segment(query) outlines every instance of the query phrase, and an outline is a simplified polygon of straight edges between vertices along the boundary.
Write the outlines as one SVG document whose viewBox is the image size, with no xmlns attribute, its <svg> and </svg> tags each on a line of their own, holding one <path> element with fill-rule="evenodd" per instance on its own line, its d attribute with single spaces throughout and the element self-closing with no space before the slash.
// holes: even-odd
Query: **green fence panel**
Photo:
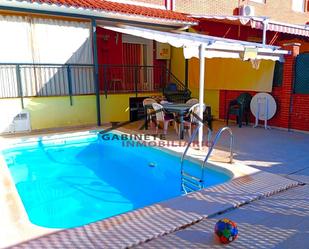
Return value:
<svg viewBox="0 0 309 249">
<path fill-rule="evenodd" d="M 279 61 L 276 61 L 274 71 L 273 83 L 273 87 L 278 87 L 282 86 L 283 78 L 283 67 L 284 63 Z"/>
<path fill-rule="evenodd" d="M 309 53 L 301 53 L 303 54 L 299 54 L 296 59 L 294 81 L 294 92 L 297 93 L 305 94 L 309 94 Z"/>
</svg>

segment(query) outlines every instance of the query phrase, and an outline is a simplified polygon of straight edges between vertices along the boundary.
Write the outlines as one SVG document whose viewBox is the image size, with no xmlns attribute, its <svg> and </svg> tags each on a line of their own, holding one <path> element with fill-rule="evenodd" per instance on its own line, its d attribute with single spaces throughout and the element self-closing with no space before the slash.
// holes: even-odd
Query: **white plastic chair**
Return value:
<svg viewBox="0 0 309 249">
<path fill-rule="evenodd" d="M 143 106 L 148 105 L 152 105 L 152 103 L 157 103 L 155 99 L 151 98 L 147 98 L 143 100 Z"/>
<path fill-rule="evenodd" d="M 195 98 L 193 98 L 189 99 L 186 103 L 187 104 L 194 105 L 200 102 L 199 101 L 199 100 Z"/>
<path fill-rule="evenodd" d="M 155 99 L 151 98 L 147 98 L 143 100 L 143 105 L 145 109 L 145 106 L 149 106 L 153 104 L 153 103 L 157 103 Z M 147 111 L 146 116 L 147 114 L 147 122 L 150 122 L 151 124 L 152 120 L 152 116 L 155 116 L 151 114 L 152 112 L 152 110 L 148 108 Z"/>
<path fill-rule="evenodd" d="M 184 127 L 188 127 L 189 138 L 190 136 L 191 138 L 192 130 L 192 125 L 198 124 L 201 121 L 196 117 L 200 115 L 199 114 L 200 107 L 198 102 L 197 104 L 195 104 L 189 109 L 190 119 L 189 121 L 184 120 Z M 207 105 L 203 104 L 203 113 L 206 109 L 206 106 Z"/>
<path fill-rule="evenodd" d="M 157 103 L 152 103 L 152 106 L 154 110 L 156 113 L 156 133 L 158 133 L 159 123 L 162 122 L 164 127 L 163 130 L 164 134 L 167 134 L 168 125 L 172 122 L 174 122 L 174 126 L 177 133 L 177 128 L 175 119 L 168 116 L 164 113 L 164 109 L 163 106 Z"/>
</svg>

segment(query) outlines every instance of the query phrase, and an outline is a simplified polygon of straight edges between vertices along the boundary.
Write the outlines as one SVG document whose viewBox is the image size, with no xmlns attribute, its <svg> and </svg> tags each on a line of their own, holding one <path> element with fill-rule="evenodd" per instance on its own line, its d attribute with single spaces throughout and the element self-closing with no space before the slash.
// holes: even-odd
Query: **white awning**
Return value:
<svg viewBox="0 0 309 249">
<path fill-rule="evenodd" d="M 264 22 L 266 19 L 265 17 L 246 16 L 212 15 L 192 15 L 192 17 L 197 19 L 204 20 L 208 20 L 212 21 L 228 23 L 236 25 L 240 24 L 243 25 L 251 26 L 251 28 L 263 30 L 264 26 Z M 305 25 L 299 25 L 288 23 L 280 22 L 269 19 L 267 19 L 267 26 L 267 30 L 277 32 L 285 33 L 302 36 L 309 37 L 309 28 Z"/>
<path fill-rule="evenodd" d="M 186 59 L 195 57 L 200 59 L 199 95 L 199 116 L 202 120 L 203 114 L 204 95 L 205 67 L 205 58 L 236 58 L 244 60 L 251 60 L 254 62 L 261 60 L 271 60 L 275 61 L 278 60 L 283 61 L 283 55 L 290 53 L 285 50 L 280 50 L 280 47 L 242 41 L 222 38 L 193 33 L 176 31 L 171 32 L 165 31 L 151 30 L 151 29 L 122 25 L 117 27 L 109 26 L 102 26 L 103 28 L 115 31 L 156 41 L 162 43 L 167 43 L 175 47 L 182 47 L 184 51 L 184 55 Z M 199 147 L 202 148 L 203 132 L 203 128 L 200 126 L 198 135 Z"/>
<path fill-rule="evenodd" d="M 205 49 L 204 54 L 204 58 L 233 58 L 246 60 L 247 59 L 282 61 L 284 60 L 283 55 L 290 53 L 285 50 L 280 50 L 280 47 L 276 46 L 265 45 L 258 43 L 249 42 L 210 36 L 194 33 L 175 31 L 171 32 L 167 31 L 161 31 L 138 27 L 123 25 L 118 26 L 101 26 L 104 28 L 118 32 L 140 37 L 147 39 L 154 40 L 161 43 L 167 43 L 178 48 L 182 47 L 184 50 L 184 56 L 187 60 L 193 57 L 199 58 L 199 48 L 202 44 Z"/>
</svg>

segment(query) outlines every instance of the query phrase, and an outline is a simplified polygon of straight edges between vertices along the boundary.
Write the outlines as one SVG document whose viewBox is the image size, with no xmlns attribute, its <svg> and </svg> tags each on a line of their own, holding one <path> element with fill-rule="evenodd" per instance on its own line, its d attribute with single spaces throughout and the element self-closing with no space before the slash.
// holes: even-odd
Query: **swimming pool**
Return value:
<svg viewBox="0 0 309 249">
<path fill-rule="evenodd" d="M 16 187 L 31 222 L 37 225 L 50 228 L 69 228 L 79 226 L 103 219 L 181 195 L 180 180 L 180 158 L 174 155 L 161 150 L 149 147 L 124 147 L 121 140 L 104 140 L 98 133 L 89 133 L 77 136 L 63 136 L 54 138 L 40 139 L 33 141 L 25 141 L 3 150 L 2 154 L 10 171 Z M 227 181 L 232 178 L 230 174 L 206 168 L 205 181 L 207 187 Z M 198 175 L 200 171 L 200 165 L 191 161 L 186 161 L 185 166 L 190 169 L 190 173 Z"/>
</svg>

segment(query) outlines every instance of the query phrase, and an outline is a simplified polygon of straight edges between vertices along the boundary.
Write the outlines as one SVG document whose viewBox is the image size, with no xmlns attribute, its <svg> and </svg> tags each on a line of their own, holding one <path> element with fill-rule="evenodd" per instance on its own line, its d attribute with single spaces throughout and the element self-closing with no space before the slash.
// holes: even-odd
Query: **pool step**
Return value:
<svg viewBox="0 0 309 249">
<path fill-rule="evenodd" d="M 224 131 L 228 132 L 230 136 L 230 163 L 234 162 L 233 161 L 233 148 L 232 150 L 234 138 L 232 131 L 229 127 L 224 127 L 220 129 L 217 133 L 213 142 L 207 153 L 202 165 L 201 170 L 201 174 L 200 178 L 198 178 L 189 174 L 185 172 L 184 167 L 184 160 L 187 153 L 191 145 L 191 144 L 197 135 L 199 129 L 203 129 L 204 124 L 200 123 L 196 129 L 195 129 L 185 150 L 183 153 L 181 160 L 181 185 L 182 191 L 186 194 L 190 192 L 191 192 L 202 189 L 204 186 L 204 180 L 206 164 L 211 154 L 221 135 Z M 208 142 L 210 142 L 211 132 L 211 131 L 208 127 Z"/>
<path fill-rule="evenodd" d="M 189 174 L 185 172 L 183 172 L 182 175 L 182 188 L 185 192 L 186 193 L 193 192 L 198 190 L 202 188 L 203 184 L 203 180 Z"/>
</svg>

